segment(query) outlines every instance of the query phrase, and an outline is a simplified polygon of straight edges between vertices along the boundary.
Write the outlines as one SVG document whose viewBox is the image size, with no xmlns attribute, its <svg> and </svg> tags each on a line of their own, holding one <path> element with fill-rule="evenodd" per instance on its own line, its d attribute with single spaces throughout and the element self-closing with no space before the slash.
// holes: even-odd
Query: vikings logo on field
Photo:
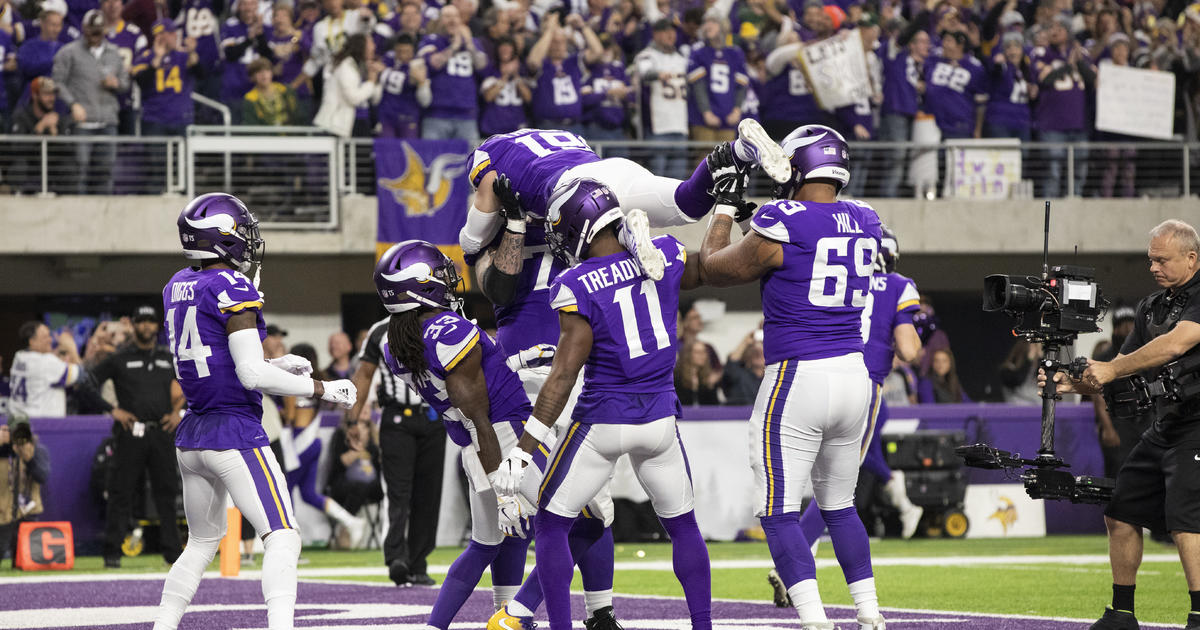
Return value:
<svg viewBox="0 0 1200 630">
<path fill-rule="evenodd" d="M 406 165 L 404 172 L 396 178 L 379 178 L 380 187 L 391 192 L 395 201 L 405 207 L 405 215 L 411 217 L 428 217 L 440 211 L 451 197 L 456 178 L 464 172 L 467 167 L 468 154 L 447 153 L 439 155 L 427 166 L 409 143 L 403 143 Z"/>
</svg>

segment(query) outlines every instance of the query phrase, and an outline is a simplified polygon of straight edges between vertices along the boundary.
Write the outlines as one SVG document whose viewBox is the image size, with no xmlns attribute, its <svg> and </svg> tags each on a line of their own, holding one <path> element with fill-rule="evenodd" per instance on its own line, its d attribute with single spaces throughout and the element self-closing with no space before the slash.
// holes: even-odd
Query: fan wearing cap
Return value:
<svg viewBox="0 0 1200 630">
<path fill-rule="evenodd" d="M 137 482 L 144 472 L 150 481 L 155 505 L 161 520 L 159 529 L 161 551 L 167 563 L 173 563 L 182 551 L 181 541 L 176 522 L 176 498 L 178 494 L 173 432 L 179 421 L 185 398 L 175 378 L 171 351 L 159 343 L 161 319 L 155 306 L 143 305 L 133 313 L 133 338 L 89 370 L 93 386 L 98 388 L 111 379 L 116 394 L 117 407 L 100 400 L 101 410 L 113 417 L 114 453 L 115 471 L 108 480 L 104 555 L 105 567 L 119 568 L 123 542 L 128 533 Z"/>
<path fill-rule="evenodd" d="M 70 117 L 66 109 L 57 98 L 57 88 L 51 77 L 38 77 L 30 84 L 30 101 L 15 111 L 12 120 L 12 131 L 17 134 L 64 136 L 68 131 Z M 49 159 L 53 162 L 57 157 L 52 153 Z"/>
<path fill-rule="evenodd" d="M 193 71 L 199 61 L 195 40 L 190 38 L 181 43 L 175 21 L 168 18 L 160 18 L 151 27 L 152 46 L 138 54 L 133 67 L 133 74 L 141 89 L 142 99 L 142 134 L 151 136 L 184 135 L 186 126 L 192 123 L 194 107 L 191 97 L 195 83 Z"/>
<path fill-rule="evenodd" d="M 780 579 L 807 629 L 834 628 L 826 618 L 816 583 L 816 566 L 799 520 L 805 489 L 811 480 L 818 509 L 830 532 L 855 605 L 859 630 L 882 630 L 866 531 L 853 505 L 862 441 L 871 409 L 873 385 L 864 360 L 863 312 L 868 300 L 873 266 L 882 238 L 880 218 L 866 203 L 836 199 L 850 178 L 849 150 L 842 136 L 828 127 L 813 125 L 797 128 L 781 144 L 792 165 L 792 178 L 776 189 L 776 199 L 763 205 L 749 221 L 749 233 L 732 246 L 729 234 L 735 219 L 749 215 L 738 188 L 720 198 L 699 255 L 706 282 L 715 286 L 732 286 L 760 280 L 764 317 L 765 374 L 750 421 L 758 515 Z"/>
</svg>

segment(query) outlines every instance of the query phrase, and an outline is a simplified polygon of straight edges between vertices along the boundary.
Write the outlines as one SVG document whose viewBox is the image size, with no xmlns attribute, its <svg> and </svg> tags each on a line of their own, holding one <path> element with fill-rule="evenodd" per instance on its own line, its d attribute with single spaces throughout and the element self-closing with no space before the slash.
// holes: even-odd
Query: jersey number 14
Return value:
<svg viewBox="0 0 1200 630">
<path fill-rule="evenodd" d="M 196 321 L 196 305 L 187 306 L 183 319 L 182 328 L 177 344 L 175 321 L 175 314 L 176 308 L 172 308 L 167 311 L 167 317 L 169 345 L 174 356 L 175 369 L 177 379 L 181 378 L 179 371 L 179 362 L 184 361 L 192 361 L 198 378 L 208 377 L 210 373 L 207 363 L 207 358 L 212 355 L 211 348 L 203 344 Z"/>
</svg>

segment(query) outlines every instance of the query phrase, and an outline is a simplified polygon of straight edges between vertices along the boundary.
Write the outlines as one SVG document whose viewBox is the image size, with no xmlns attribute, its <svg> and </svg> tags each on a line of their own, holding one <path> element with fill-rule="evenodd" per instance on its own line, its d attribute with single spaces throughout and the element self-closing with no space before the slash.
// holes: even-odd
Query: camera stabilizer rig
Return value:
<svg viewBox="0 0 1200 630">
<path fill-rule="evenodd" d="M 1080 332 L 1094 332 L 1107 306 L 1095 281 L 1094 269 L 1076 266 L 1049 266 L 1047 262 L 1050 213 L 1050 201 L 1045 202 L 1043 269 L 1041 277 L 990 275 L 984 279 L 983 310 L 990 312 L 1002 311 L 1015 319 L 1014 335 L 1043 346 L 1043 358 L 1039 364 L 1046 374 L 1046 385 L 1042 388 L 1041 439 L 1037 458 L 1029 459 L 982 443 L 959 447 L 955 450 L 967 466 L 988 469 L 1018 470 L 1029 496 L 1036 499 L 1068 500 L 1074 503 L 1108 503 L 1114 484 L 1112 479 L 1073 475 L 1065 469 L 1069 465 L 1056 455 L 1054 449 L 1055 405 L 1061 397 L 1057 394 L 1054 378 L 1057 373 L 1066 372 L 1078 380 L 1087 368 L 1087 360 L 1081 357 L 1067 363 L 1060 359 L 1062 349 L 1072 344 Z"/>
</svg>

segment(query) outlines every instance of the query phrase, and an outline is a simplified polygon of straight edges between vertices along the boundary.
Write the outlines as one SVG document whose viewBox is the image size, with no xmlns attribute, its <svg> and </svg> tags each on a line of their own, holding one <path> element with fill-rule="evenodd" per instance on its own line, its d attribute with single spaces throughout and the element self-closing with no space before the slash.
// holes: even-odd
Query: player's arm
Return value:
<svg viewBox="0 0 1200 630">
<path fill-rule="evenodd" d="M 557 421 L 563 410 L 580 371 L 590 355 L 593 342 L 593 331 L 587 319 L 577 313 L 560 312 L 560 337 L 550 373 L 538 396 L 531 418 L 544 426 L 544 430 L 531 429 L 528 425 L 517 446 L 526 453 L 532 453 L 540 441 L 537 435 L 548 431 Z"/>
<path fill-rule="evenodd" d="M 918 356 L 920 352 L 922 344 L 919 336 L 911 322 L 896 325 L 893 329 L 893 339 L 896 356 L 905 363 L 909 363 L 915 360 Z"/>
<path fill-rule="evenodd" d="M 520 204 L 519 194 L 512 190 L 511 183 L 507 176 L 491 174 L 493 182 L 493 193 L 500 206 L 499 216 L 505 220 L 504 233 L 498 246 L 481 256 L 477 264 L 477 272 L 482 292 L 494 304 L 502 306 L 510 303 L 515 299 L 523 262 L 523 250 L 527 216 Z"/>
<path fill-rule="evenodd" d="M 684 254 L 686 257 L 684 261 L 684 271 L 681 279 L 680 288 L 683 290 L 689 290 L 697 288 L 705 284 L 703 273 L 698 256 Z"/>
<path fill-rule="evenodd" d="M 459 236 L 460 244 L 465 254 L 473 254 L 478 252 L 495 237 L 496 232 L 501 226 L 501 218 L 499 214 L 500 205 L 493 190 L 496 175 L 495 171 L 488 171 L 480 180 L 471 206 L 468 210 L 466 222 L 460 231 Z"/>
<path fill-rule="evenodd" d="M 344 379 L 327 383 L 291 373 L 265 361 L 257 327 L 257 309 L 247 308 L 229 317 L 226 326 L 230 353 L 234 361 L 236 374 L 243 387 L 272 395 L 316 397 L 345 406 L 353 404 L 356 394 L 353 383 Z"/>
<path fill-rule="evenodd" d="M 699 257 L 699 262 L 705 284 L 716 287 L 736 286 L 756 280 L 783 264 L 783 249 L 780 243 L 766 238 L 752 231 L 748 233 L 736 244 L 730 245 L 730 233 L 734 218 L 724 214 L 714 214 L 705 236 Z"/>
<path fill-rule="evenodd" d="M 348 412 L 346 417 L 353 420 L 361 418 L 368 399 L 370 384 L 377 369 L 377 364 L 361 358 L 351 380 L 357 390 L 354 404 Z"/>
<path fill-rule="evenodd" d="M 485 376 L 482 367 L 482 350 L 479 343 L 474 346 L 448 373 L 445 381 L 450 403 L 460 411 L 474 426 L 479 447 L 478 455 L 485 472 L 492 473 L 499 467 L 501 456 L 499 443 L 489 418 L 490 408 Z"/>
</svg>

